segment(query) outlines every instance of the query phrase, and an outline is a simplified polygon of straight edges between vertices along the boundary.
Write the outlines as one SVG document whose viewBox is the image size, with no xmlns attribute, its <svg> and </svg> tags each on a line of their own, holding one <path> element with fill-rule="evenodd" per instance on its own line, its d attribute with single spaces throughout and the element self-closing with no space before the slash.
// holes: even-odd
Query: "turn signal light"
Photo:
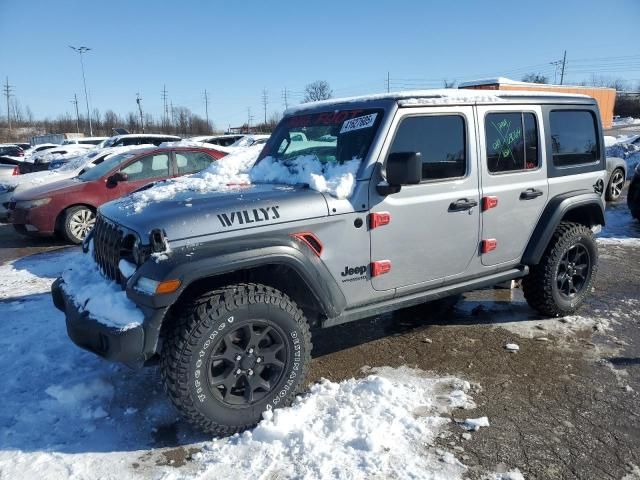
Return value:
<svg viewBox="0 0 640 480">
<path fill-rule="evenodd" d="M 377 261 L 371 263 L 370 267 L 371 273 L 371 277 L 378 276 L 387 273 L 391 270 L 391 260 L 381 260 Z"/>
<path fill-rule="evenodd" d="M 156 288 L 155 293 L 160 294 L 172 293 L 176 291 L 181 285 L 181 281 L 177 279 L 169 280 L 160 282 Z"/>
<path fill-rule="evenodd" d="M 310 232 L 300 232 L 291 234 L 292 237 L 296 238 L 301 241 L 305 244 L 319 257 L 321 256 L 323 250 L 323 246 L 319 239 L 318 239 L 316 235 Z"/>
</svg>

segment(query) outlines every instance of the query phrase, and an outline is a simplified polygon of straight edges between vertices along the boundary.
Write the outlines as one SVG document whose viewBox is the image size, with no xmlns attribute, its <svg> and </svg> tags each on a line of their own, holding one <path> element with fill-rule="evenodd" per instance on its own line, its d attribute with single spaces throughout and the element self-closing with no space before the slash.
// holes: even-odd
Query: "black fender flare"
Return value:
<svg viewBox="0 0 640 480">
<path fill-rule="evenodd" d="M 312 250 L 295 238 L 281 235 L 276 236 L 256 235 L 249 238 L 222 240 L 178 248 L 174 248 L 166 260 L 156 262 L 152 258 L 144 263 L 128 281 L 127 296 L 137 303 L 154 308 L 162 308 L 173 304 L 187 288 L 195 282 L 203 279 L 268 265 L 284 265 L 295 271 L 302 279 L 317 301 L 322 313 L 330 318 L 338 316 L 346 307 L 346 300 L 342 291 L 324 263 Z M 137 291 L 134 286 L 140 275 L 158 281 L 178 278 L 182 284 L 176 293 L 150 296 Z"/>
<path fill-rule="evenodd" d="M 578 191 L 563 193 L 551 199 L 547 204 L 536 226 L 523 255 L 522 263 L 526 265 L 533 265 L 538 264 L 554 233 L 561 221 L 573 212 L 580 213 L 580 217 L 587 226 L 605 225 L 603 198 L 599 194 L 592 192 Z"/>
</svg>

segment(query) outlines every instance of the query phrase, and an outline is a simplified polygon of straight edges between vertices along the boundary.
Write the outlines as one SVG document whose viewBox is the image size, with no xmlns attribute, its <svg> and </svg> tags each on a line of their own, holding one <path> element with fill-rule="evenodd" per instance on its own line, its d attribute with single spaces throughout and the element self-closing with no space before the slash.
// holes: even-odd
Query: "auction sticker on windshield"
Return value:
<svg viewBox="0 0 640 480">
<path fill-rule="evenodd" d="M 377 115 L 377 113 L 370 114 L 350 119 L 344 122 L 340 131 L 340 134 L 352 131 L 371 127 L 374 123 Z"/>
</svg>

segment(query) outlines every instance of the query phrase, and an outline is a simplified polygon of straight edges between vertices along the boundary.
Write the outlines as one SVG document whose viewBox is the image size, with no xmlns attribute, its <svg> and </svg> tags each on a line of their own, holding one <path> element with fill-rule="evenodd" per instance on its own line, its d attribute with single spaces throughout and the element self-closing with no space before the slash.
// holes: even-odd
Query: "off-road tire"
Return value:
<svg viewBox="0 0 640 480">
<path fill-rule="evenodd" d="M 308 322 L 300 308 L 285 294 L 271 287 L 261 284 L 248 283 L 231 285 L 206 293 L 179 306 L 174 325 L 167 334 L 161 351 L 161 372 L 165 390 L 173 403 L 188 421 L 201 430 L 220 436 L 228 436 L 252 427 L 260 421 L 263 412 L 269 408 L 277 408 L 290 405 L 294 398 L 305 386 L 305 379 L 310 363 L 312 344 Z M 226 387 L 211 387 L 209 360 L 222 347 L 226 353 L 229 335 L 233 332 L 249 329 L 254 332 L 253 322 L 262 322 L 281 334 L 286 351 L 282 358 L 282 373 L 262 400 L 236 408 L 225 403 L 221 390 L 226 391 Z M 246 374 L 242 382 L 250 381 Z M 244 354 L 248 356 L 248 346 Z M 243 366 L 241 361 L 236 367 Z"/>
<path fill-rule="evenodd" d="M 70 207 L 64 211 L 61 224 L 61 232 L 65 240 L 74 244 L 80 244 L 89 232 L 95 222 L 96 214 L 92 209 L 86 206 L 80 205 L 78 206 Z M 73 223 L 87 219 L 86 220 L 86 228 Z M 79 232 L 84 232 L 84 234 L 79 234 Z"/>
<path fill-rule="evenodd" d="M 579 308 L 591 290 L 597 271 L 598 250 L 593 234 L 589 228 L 580 224 L 569 222 L 561 222 L 551 239 L 543 255 L 539 264 L 531 266 L 529 274 L 523 278 L 522 285 L 524 295 L 528 303 L 532 308 L 545 315 L 556 317 L 572 314 Z M 578 292 L 571 299 L 561 294 L 558 285 L 558 274 L 560 263 L 567 252 L 576 245 L 582 246 L 588 254 L 589 258 L 586 279 Z"/>
<path fill-rule="evenodd" d="M 619 199 L 621 195 L 622 189 L 625 183 L 624 172 L 621 168 L 615 168 L 612 173 L 607 186 L 605 197 L 607 201 L 615 201 Z"/>
</svg>

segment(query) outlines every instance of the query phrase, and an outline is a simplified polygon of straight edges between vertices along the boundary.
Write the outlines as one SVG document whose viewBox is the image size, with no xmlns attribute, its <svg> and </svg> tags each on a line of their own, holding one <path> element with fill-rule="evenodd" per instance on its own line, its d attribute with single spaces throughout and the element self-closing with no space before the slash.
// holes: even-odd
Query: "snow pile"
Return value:
<svg viewBox="0 0 640 480">
<path fill-rule="evenodd" d="M 495 473 L 489 476 L 483 477 L 483 480 L 525 480 L 525 478 L 518 468 L 502 473 Z"/>
<path fill-rule="evenodd" d="M 636 125 L 640 125 L 640 119 L 631 117 L 624 117 L 622 118 L 618 118 L 613 120 L 612 124 L 614 125 L 612 126 L 621 126 Z"/>
<path fill-rule="evenodd" d="M 481 427 L 489 427 L 490 425 L 488 418 L 486 417 L 482 417 L 473 419 L 467 419 L 460 425 L 466 430 L 473 431 L 477 431 Z"/>
<path fill-rule="evenodd" d="M 474 404 L 463 389 L 469 389 L 469 384 L 453 378 L 431 378 L 419 371 L 404 367 L 399 369 L 385 368 L 376 370 L 375 374 L 360 380 L 351 379 L 337 384 L 326 380 L 311 387 L 310 393 L 299 399 L 289 408 L 265 412 L 263 421 L 253 430 L 227 439 L 215 440 L 196 458 L 204 463 L 203 476 L 221 478 L 418 478 L 445 479 L 460 478 L 465 468 L 453 455 L 437 451 L 433 446 L 434 438 L 450 421 L 445 415 L 455 408 L 472 408 Z"/>
<path fill-rule="evenodd" d="M 190 139 L 185 139 L 178 141 L 174 141 L 164 142 L 160 144 L 160 147 L 176 147 L 197 148 L 202 149 L 202 148 L 214 150 L 221 152 L 230 153 L 238 150 L 237 149 L 208 143 L 206 142 L 197 141 Z"/>
<path fill-rule="evenodd" d="M 119 200 L 120 205 L 124 208 L 140 212 L 151 202 L 158 202 L 169 199 L 181 192 L 190 191 L 201 193 L 205 193 L 210 191 L 223 190 L 249 184 L 249 178 L 248 173 L 262 150 L 263 144 L 243 149 L 241 149 L 214 162 L 206 169 L 198 173 L 160 182 L 150 188 L 130 195 Z"/>
<path fill-rule="evenodd" d="M 315 155 L 302 155 L 289 160 L 278 160 L 271 157 L 266 157 L 251 170 L 250 177 L 254 183 L 280 183 L 293 185 L 298 184 L 307 184 L 311 189 L 329 194 L 340 199 L 348 198 L 352 193 L 355 185 L 356 175 L 362 159 L 355 158 L 342 164 L 322 163 Z"/>
<path fill-rule="evenodd" d="M 105 278 L 101 273 L 97 264 L 93 259 L 91 242 L 90 251 L 86 254 L 79 254 L 71 260 L 67 269 L 61 273 L 64 280 L 64 290 L 73 297 L 74 302 L 81 310 L 89 312 L 92 317 L 105 325 L 125 330 L 136 327 L 141 324 L 144 319 L 143 314 L 127 296 L 119 284 Z"/>
</svg>

